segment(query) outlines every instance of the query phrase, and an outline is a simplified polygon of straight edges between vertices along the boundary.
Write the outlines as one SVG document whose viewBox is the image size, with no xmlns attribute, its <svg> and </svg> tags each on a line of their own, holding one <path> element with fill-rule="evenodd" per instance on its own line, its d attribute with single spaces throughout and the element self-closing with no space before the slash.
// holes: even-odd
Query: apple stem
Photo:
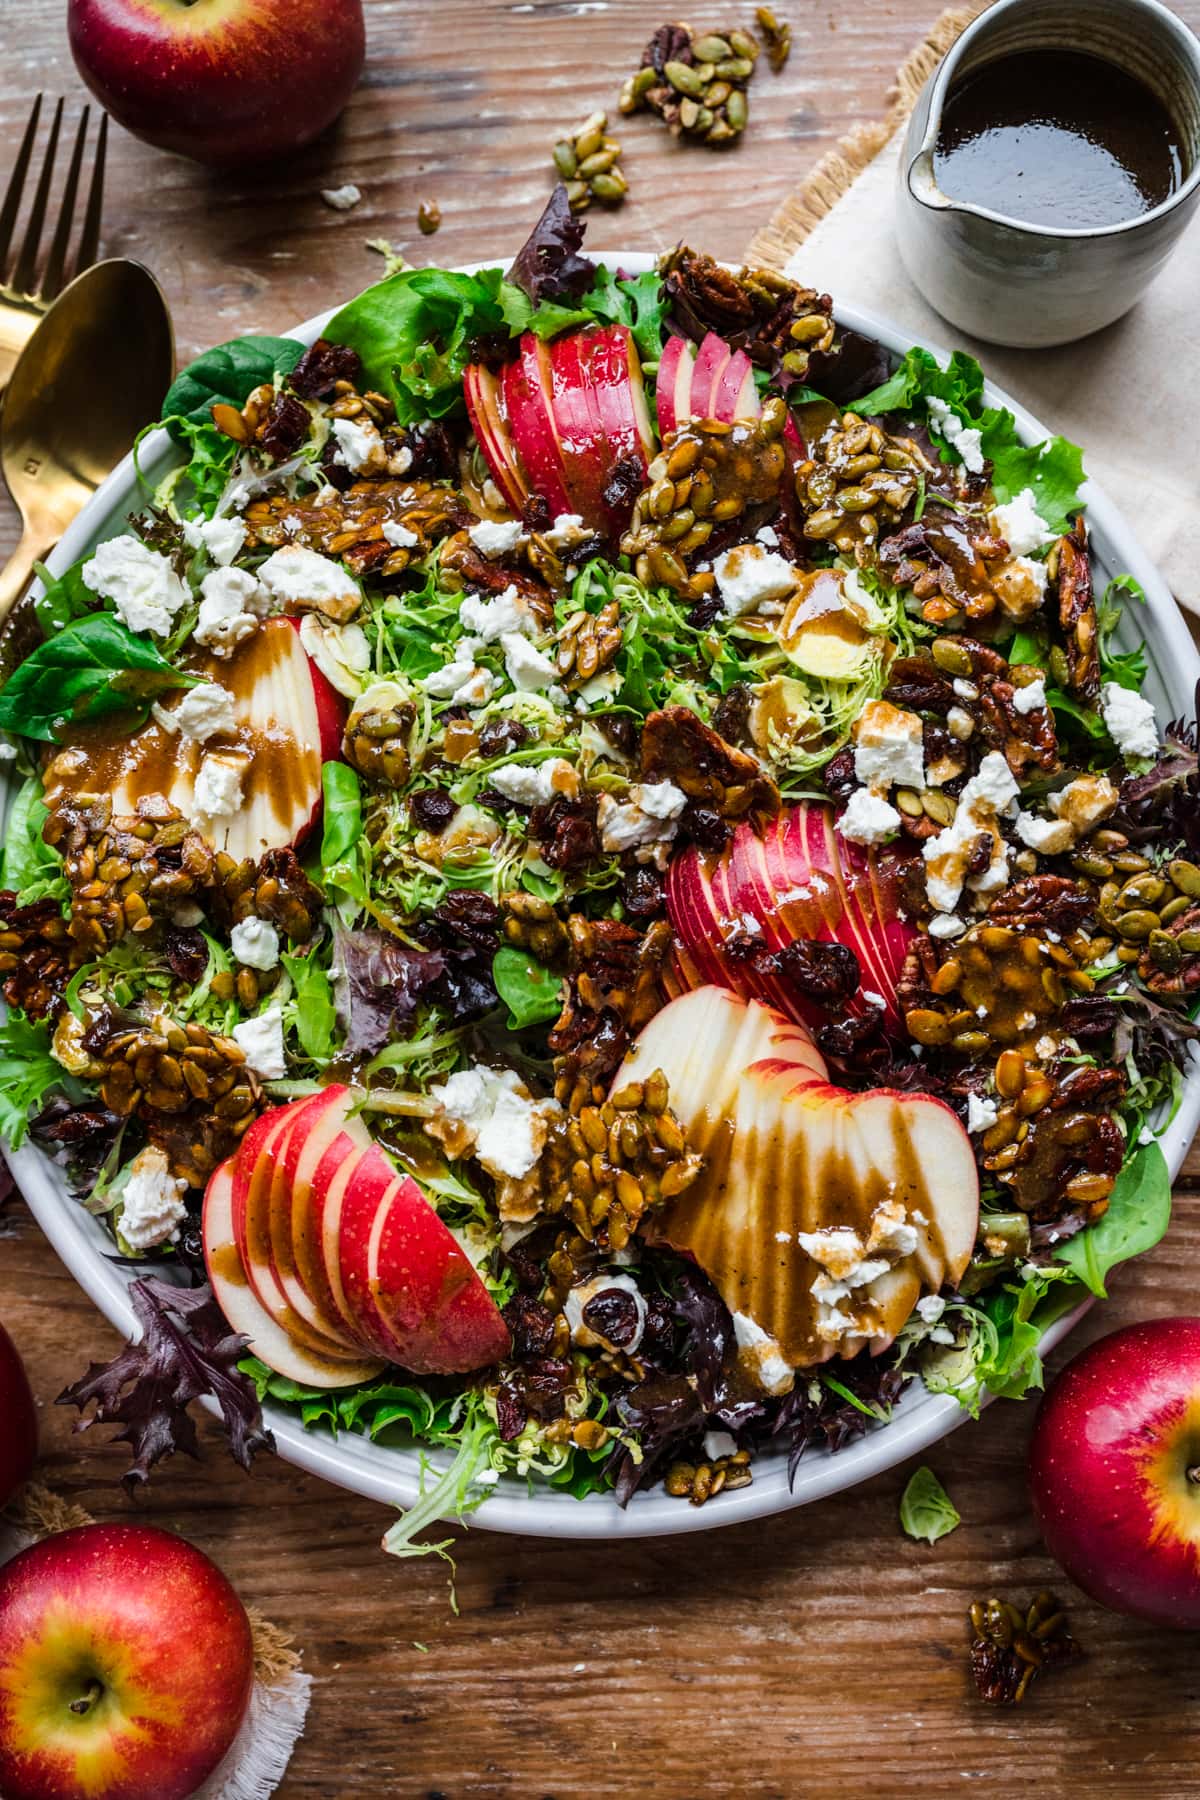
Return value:
<svg viewBox="0 0 1200 1800">
<path fill-rule="evenodd" d="M 75 1716 L 84 1717 L 93 1709 L 104 1693 L 103 1685 L 97 1680 L 93 1679 L 89 1684 L 86 1693 L 69 1703 L 69 1709 Z"/>
<path fill-rule="evenodd" d="M 1200 1463 L 1187 1469 L 1186 1474 L 1187 1480 L 1194 1485 L 1200 1486 Z"/>
</svg>

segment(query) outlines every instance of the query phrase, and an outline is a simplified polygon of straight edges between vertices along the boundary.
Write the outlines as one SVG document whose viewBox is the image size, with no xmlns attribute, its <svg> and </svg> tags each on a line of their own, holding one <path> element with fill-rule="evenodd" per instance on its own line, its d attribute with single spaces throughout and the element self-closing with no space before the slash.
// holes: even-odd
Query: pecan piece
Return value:
<svg viewBox="0 0 1200 1800">
<path fill-rule="evenodd" d="M 685 706 L 671 706 L 648 716 L 643 727 L 640 752 L 642 781 L 653 782 L 670 780 L 690 798 L 712 807 L 726 820 L 749 819 L 758 829 L 781 811 L 780 792 L 753 757 L 733 747 Z"/>
<path fill-rule="evenodd" d="M 928 623 L 943 624 L 965 616 L 973 620 L 989 619 L 996 610 L 997 597 L 989 579 L 986 562 L 1005 556 L 1006 546 L 981 514 L 952 513 L 933 505 L 922 518 L 884 539 L 878 546 L 878 562 L 895 586 L 909 587 L 923 603 L 922 614 Z"/>
<path fill-rule="evenodd" d="M 1069 534 L 1064 535 L 1057 543 L 1059 618 L 1064 637 L 1068 672 L 1068 684 L 1072 691 L 1089 700 L 1096 699 L 1100 690 L 1100 668 L 1097 617 L 1088 549 L 1086 526 L 1081 515 Z"/>
</svg>

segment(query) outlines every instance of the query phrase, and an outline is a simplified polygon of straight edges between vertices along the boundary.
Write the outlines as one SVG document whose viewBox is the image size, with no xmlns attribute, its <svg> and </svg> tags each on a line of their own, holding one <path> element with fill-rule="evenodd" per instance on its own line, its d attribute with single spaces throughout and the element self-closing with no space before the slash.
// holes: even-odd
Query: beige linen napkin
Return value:
<svg viewBox="0 0 1200 1800">
<path fill-rule="evenodd" d="M 1048 426 L 1084 447 L 1086 469 L 1115 500 L 1182 605 L 1200 617 L 1200 324 L 1200 226 L 1193 224 L 1163 272 L 1133 311 L 1114 325 L 1072 346 L 1034 351 L 1001 348 L 970 338 L 942 319 L 920 296 L 900 262 L 893 226 L 894 196 L 906 115 L 927 76 L 977 10 L 946 13 L 897 75 L 897 101 L 886 123 L 861 128 L 822 164 L 750 244 L 746 260 L 783 269 L 790 277 L 888 318 L 910 334 L 913 342 L 967 350 L 978 357 L 986 373 Z"/>
</svg>

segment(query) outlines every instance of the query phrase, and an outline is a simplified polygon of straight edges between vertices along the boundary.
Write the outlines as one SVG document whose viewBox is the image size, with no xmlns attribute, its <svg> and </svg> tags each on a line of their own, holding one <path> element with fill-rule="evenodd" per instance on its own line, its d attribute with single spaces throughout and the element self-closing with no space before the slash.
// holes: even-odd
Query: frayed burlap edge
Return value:
<svg viewBox="0 0 1200 1800">
<path fill-rule="evenodd" d="M 884 119 L 858 125 L 818 162 L 798 190 L 785 200 L 767 224 L 755 235 L 746 252 L 747 263 L 781 270 L 799 244 L 805 240 L 907 119 L 927 79 L 964 30 L 991 1 L 981 0 L 975 4 L 945 10 L 898 70 L 889 97 L 889 111 Z"/>
<path fill-rule="evenodd" d="M 36 1542 L 58 1533 L 92 1524 L 92 1517 L 85 1509 L 63 1498 L 38 1482 L 30 1482 L 13 1499 L 0 1517 L 21 1538 Z M 266 1618 L 253 1605 L 246 1608 L 251 1625 L 254 1649 L 256 1678 L 267 1688 L 274 1688 L 285 1678 L 299 1670 L 301 1661 L 290 1634 Z"/>
</svg>

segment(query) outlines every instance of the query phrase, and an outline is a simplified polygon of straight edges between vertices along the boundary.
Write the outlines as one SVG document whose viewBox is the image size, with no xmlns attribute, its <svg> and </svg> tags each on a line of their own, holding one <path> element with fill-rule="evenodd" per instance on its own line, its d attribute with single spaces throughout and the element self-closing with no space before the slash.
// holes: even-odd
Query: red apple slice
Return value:
<svg viewBox="0 0 1200 1800">
<path fill-rule="evenodd" d="M 83 758 L 58 760 L 51 767 L 46 793 L 50 804 L 72 792 L 109 792 L 116 812 L 133 813 L 140 797 L 164 794 L 214 845 L 240 860 L 261 857 L 267 850 L 302 845 L 319 822 L 322 803 L 322 762 L 339 757 L 347 705 L 301 647 L 298 620 L 278 618 L 265 621 L 225 660 L 207 657 L 198 662 L 198 673 L 231 692 L 237 724 L 234 732 L 218 734 L 201 747 L 154 721 L 132 736 L 108 728 L 88 734 Z M 239 775 L 242 803 L 233 815 L 206 822 L 195 814 L 194 783 L 203 759 L 211 754 L 232 760 Z"/>
<path fill-rule="evenodd" d="M 743 351 L 739 350 L 732 353 L 716 380 L 710 400 L 710 416 L 720 421 L 730 423 L 738 419 L 757 418 L 761 412 L 752 363 Z"/>
<path fill-rule="evenodd" d="M 974 1247 L 978 1222 L 978 1177 L 971 1143 L 952 1109 L 930 1096 L 880 1090 L 855 1094 L 832 1085 L 807 1030 L 783 1015 L 708 986 L 669 1003 L 642 1032 L 613 1085 L 643 1079 L 660 1067 L 668 1078 L 671 1105 L 693 1147 L 706 1157 L 703 1173 L 683 1195 L 644 1221 L 643 1235 L 695 1256 L 733 1312 L 745 1315 L 776 1341 L 792 1367 L 810 1367 L 835 1355 L 884 1350 L 909 1317 L 923 1288 L 933 1291 L 960 1278 Z M 799 1235 L 853 1229 L 864 1246 L 891 1221 L 903 1233 L 892 1247 L 873 1254 L 889 1266 L 830 1307 L 811 1291 L 822 1267 L 799 1243 Z"/>
<path fill-rule="evenodd" d="M 344 1285 L 343 1270 L 349 1259 L 343 1255 L 343 1218 L 351 1177 L 372 1151 L 376 1152 L 365 1172 L 375 1180 L 375 1205 L 397 1177 L 395 1169 L 369 1139 L 365 1145 L 352 1126 L 358 1122 L 348 1122 L 352 1128 L 340 1132 L 323 1154 L 312 1181 L 311 1218 L 314 1252 L 319 1256 L 334 1308 L 347 1330 L 361 1338 L 364 1330 L 362 1307 L 353 1305 Z M 380 1329 L 369 1341 L 379 1354 L 389 1354 Z M 375 1206 L 364 1204 L 365 1231 L 368 1227 Z M 359 1197 L 362 1201 L 366 1176 L 359 1184 Z"/>
<path fill-rule="evenodd" d="M 619 325 L 579 334 L 580 371 L 594 398 L 605 448 L 604 461 L 605 482 L 615 462 L 635 460 L 645 473 L 656 452 L 637 347 L 627 326 Z M 625 530 L 631 507 L 627 506 L 617 511 L 605 504 L 613 531 Z"/>
<path fill-rule="evenodd" d="M 250 1128 L 233 1161 L 232 1220 L 242 1264 L 258 1302 L 275 1322 L 303 1347 L 325 1360 L 335 1360 L 348 1354 L 346 1341 L 309 1324 L 296 1310 L 278 1274 L 274 1260 L 271 1227 L 271 1209 L 275 1175 L 281 1150 L 304 1101 L 273 1108 Z"/>
<path fill-rule="evenodd" d="M 691 416 L 690 399 L 695 362 L 694 352 L 688 340 L 677 334 L 670 336 L 661 354 L 656 381 L 656 408 L 660 434 L 664 438 Z"/>
<path fill-rule="evenodd" d="M 539 348 L 543 377 L 547 381 L 565 477 L 574 510 L 592 527 L 610 526 L 610 511 L 603 497 L 614 459 L 606 438 L 599 400 L 586 353 L 587 341 L 594 333 L 576 332 Z"/>
<path fill-rule="evenodd" d="M 299 1319 L 314 1332 L 359 1353 L 361 1347 L 356 1336 L 345 1324 L 331 1298 L 321 1262 L 318 1275 L 310 1250 L 313 1235 L 301 1229 L 301 1222 L 312 1213 L 309 1205 L 311 1174 L 332 1137 L 337 1136 L 352 1100 L 348 1089 L 334 1086 L 295 1104 L 290 1122 L 286 1124 L 269 1152 L 273 1167 L 267 1199 L 272 1270 L 276 1284 Z"/>
<path fill-rule="evenodd" d="M 492 477 L 510 509 L 519 516 L 523 509 L 529 490 L 502 408 L 501 384 L 495 372 L 480 364 L 472 364 L 464 371 L 464 396 L 473 430 Z"/>
<path fill-rule="evenodd" d="M 487 1366 L 503 1358 L 511 1347 L 511 1336 L 494 1302 L 461 1246 L 439 1217 L 414 1180 L 406 1175 L 388 1194 L 377 1215 L 368 1252 L 372 1298 L 396 1348 L 396 1360 L 417 1374 L 459 1373 Z"/>
<path fill-rule="evenodd" d="M 376 1378 L 383 1366 L 376 1362 L 327 1359 L 302 1345 L 264 1309 L 248 1279 L 233 1229 L 233 1163 L 225 1162 L 210 1177 L 203 1204 L 202 1237 L 207 1275 L 217 1303 L 233 1330 L 246 1336 L 249 1350 L 276 1373 L 302 1385 L 320 1390 L 340 1388 Z"/>
<path fill-rule="evenodd" d="M 525 335 L 517 358 L 506 365 L 502 382 L 503 405 L 511 438 L 532 490 L 545 500 L 555 516 L 576 511 L 568 495 L 557 430 L 550 402 L 549 382 L 543 379 L 542 344 L 531 334 Z"/>
<path fill-rule="evenodd" d="M 877 1002 L 864 999 L 867 993 L 883 999 L 890 1023 L 900 1023 L 895 988 L 916 931 L 903 909 L 904 859 L 892 852 L 876 853 L 839 837 L 831 808 L 802 801 L 768 824 L 760 835 L 748 825 L 739 826 L 726 849 L 716 856 L 688 848 L 673 860 L 668 878 L 668 911 L 680 943 L 679 982 L 695 982 L 691 970 L 746 997 L 759 997 L 801 1020 L 819 1024 L 826 1015 L 781 978 L 759 974 L 723 952 L 722 946 L 734 935 L 757 929 L 769 951 L 777 951 L 799 938 L 845 943 L 857 953 L 862 985 L 850 1008 L 859 1012 Z"/>
<path fill-rule="evenodd" d="M 378 1146 L 373 1143 L 333 1171 L 321 1203 L 321 1238 L 332 1289 L 340 1310 L 352 1323 L 361 1340 L 390 1362 L 398 1361 L 397 1349 L 374 1301 L 370 1268 L 370 1243 L 379 1212 L 388 1194 L 403 1178 Z"/>
<path fill-rule="evenodd" d="M 342 1311 L 339 1292 L 335 1294 L 325 1256 L 322 1222 L 323 1204 L 338 1166 L 369 1149 L 372 1139 L 360 1116 L 353 1112 L 354 1096 L 344 1085 L 336 1084 L 322 1091 L 323 1105 L 310 1116 L 307 1129 L 290 1141 L 288 1157 L 291 1192 L 290 1227 L 295 1268 L 315 1307 L 326 1318 L 331 1335 L 356 1335 L 355 1322 Z"/>
<path fill-rule="evenodd" d="M 733 354 L 729 345 L 714 333 L 709 331 L 703 340 L 696 358 L 691 388 L 689 416 L 699 418 L 716 417 L 713 407 L 722 374 Z"/>
</svg>

